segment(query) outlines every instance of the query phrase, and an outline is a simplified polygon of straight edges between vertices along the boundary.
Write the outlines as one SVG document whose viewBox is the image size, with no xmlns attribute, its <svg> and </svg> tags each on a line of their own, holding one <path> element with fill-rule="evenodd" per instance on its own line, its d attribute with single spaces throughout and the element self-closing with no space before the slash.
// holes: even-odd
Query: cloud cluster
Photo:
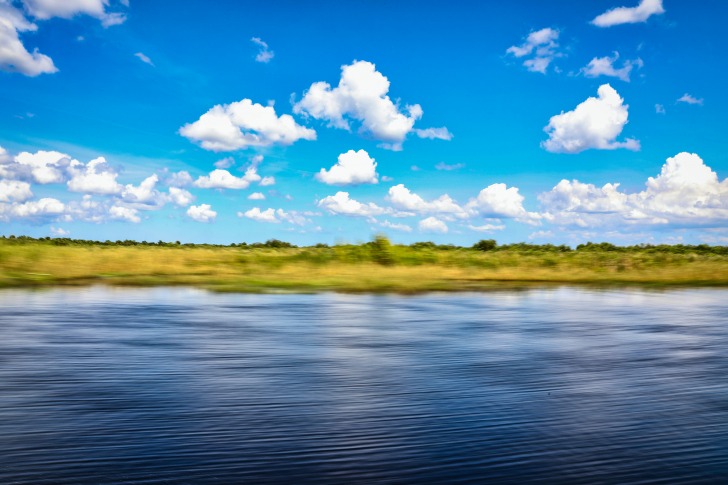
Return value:
<svg viewBox="0 0 728 485">
<path fill-rule="evenodd" d="M 255 207 L 245 212 L 237 212 L 238 217 L 243 217 L 260 222 L 278 224 L 283 222 L 287 222 L 296 225 L 303 226 L 312 221 L 305 216 L 312 214 L 310 213 L 303 213 L 296 211 L 286 211 L 282 209 L 276 209 L 270 208 L 263 210 L 257 207 Z"/>
<path fill-rule="evenodd" d="M 14 6 L 11 0 L 0 0 L 0 70 L 19 73 L 33 77 L 42 74 L 56 73 L 58 70 L 51 58 L 35 49 L 30 53 L 19 38 L 21 33 L 38 31 L 38 25 L 28 19 L 24 12 Z M 21 0 L 26 13 L 37 20 L 46 20 L 56 17 L 68 19 L 77 15 L 88 15 L 99 19 L 105 27 L 122 23 L 126 18 L 122 12 L 110 12 L 108 8 L 109 4 L 108 0 Z"/>
<path fill-rule="evenodd" d="M 641 0 L 637 7 L 618 7 L 601 14 L 592 20 L 592 24 L 599 27 L 609 27 L 617 25 L 647 22 L 645 21 L 653 15 L 661 14 L 665 12 L 662 4 L 662 0 Z"/>
<path fill-rule="evenodd" d="M 390 86 L 389 80 L 377 70 L 375 65 L 366 61 L 356 61 L 351 64 L 342 66 L 341 77 L 337 87 L 333 87 L 327 82 L 316 82 L 311 85 L 301 100 L 294 105 L 294 113 L 300 114 L 327 121 L 330 127 L 351 130 L 350 121 L 354 120 L 360 123 L 359 132 L 382 142 L 383 147 L 399 151 L 407 135 L 412 132 L 415 122 L 423 116 L 423 110 L 419 104 L 406 105 L 402 111 L 399 105 L 391 100 L 388 94 Z M 453 136 L 444 128 L 427 129 L 416 132 L 420 137 L 431 138 L 449 139 Z"/>
<path fill-rule="evenodd" d="M 338 162 L 328 170 L 322 169 L 314 176 L 317 180 L 329 185 L 347 185 L 374 184 L 378 183 L 378 175 L 376 172 L 377 163 L 365 150 L 361 149 L 358 151 L 351 150 L 338 156 Z"/>
<path fill-rule="evenodd" d="M 317 206 L 325 210 L 331 214 L 360 217 L 365 217 L 369 218 L 386 213 L 387 210 L 373 203 L 362 203 L 350 198 L 349 192 L 339 191 L 335 195 L 326 197 L 318 201 Z"/>
<path fill-rule="evenodd" d="M 619 184 L 606 184 L 600 187 L 575 181 L 562 180 L 550 191 L 539 196 L 546 220 L 555 224 L 585 228 L 604 227 L 622 228 L 626 225 L 669 225 L 682 227 L 699 226 L 723 226 L 728 220 L 728 178 L 720 182 L 716 173 L 709 168 L 697 154 L 683 152 L 666 160 L 659 175 L 648 179 L 644 190 L 630 194 L 620 191 Z"/>
<path fill-rule="evenodd" d="M 502 183 L 495 183 L 481 190 L 477 196 L 469 201 L 466 207 L 470 213 L 475 213 L 488 219 L 497 219 L 504 218 L 513 219 L 519 222 L 534 225 L 538 225 L 541 218 L 539 214 L 526 211 L 523 205 L 524 198 L 519 192 L 517 187 L 508 187 Z"/>
<path fill-rule="evenodd" d="M 548 151 L 558 153 L 578 153 L 588 149 L 613 149 L 624 148 L 635 151 L 640 149 L 639 141 L 631 138 L 621 141 L 615 140 L 621 133 L 628 120 L 628 105 L 623 104 L 623 100 L 616 91 L 608 83 L 598 87 L 598 98 L 590 97 L 579 105 L 573 110 L 551 117 L 548 125 L 544 129 L 550 137 L 540 145 Z"/>
<path fill-rule="evenodd" d="M 520 46 L 515 45 L 508 48 L 506 52 L 518 58 L 525 58 L 523 64 L 529 71 L 543 73 L 544 75 L 554 58 L 561 56 L 557 51 L 558 45 L 557 41 L 560 33 L 558 30 L 547 27 L 537 31 L 531 32 Z"/>
<path fill-rule="evenodd" d="M 273 106 L 263 106 L 248 99 L 243 100 L 225 105 L 216 105 L 200 117 L 197 121 L 187 124 L 180 128 L 179 133 L 190 140 L 199 144 L 202 148 L 216 152 L 241 150 L 251 147 L 266 147 L 274 145 L 290 145 L 301 139 L 306 140 L 316 140 L 316 132 L 296 123 L 292 116 L 285 114 L 278 116 Z"/>
</svg>

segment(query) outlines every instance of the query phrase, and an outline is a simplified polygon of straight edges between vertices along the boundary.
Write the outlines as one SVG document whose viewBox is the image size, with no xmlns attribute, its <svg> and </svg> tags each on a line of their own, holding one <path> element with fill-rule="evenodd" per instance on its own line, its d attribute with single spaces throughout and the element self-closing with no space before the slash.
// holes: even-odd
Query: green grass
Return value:
<svg viewBox="0 0 728 485">
<path fill-rule="evenodd" d="M 74 286 L 96 284 L 127 286 L 154 286 L 187 285 L 228 292 L 296 291 L 389 292 L 412 293 L 427 291 L 466 291 L 557 284 L 670 286 L 728 286 L 728 248 L 709 246 L 636 246 L 623 248 L 605 244 L 584 245 L 575 250 L 562 246 L 520 244 L 507 246 L 479 243 L 479 249 L 419 243 L 409 246 L 393 245 L 383 238 L 364 244 L 297 248 L 279 241 L 264 244 L 226 246 L 123 242 L 119 243 L 21 238 L 0 238 L 0 287 Z"/>
</svg>

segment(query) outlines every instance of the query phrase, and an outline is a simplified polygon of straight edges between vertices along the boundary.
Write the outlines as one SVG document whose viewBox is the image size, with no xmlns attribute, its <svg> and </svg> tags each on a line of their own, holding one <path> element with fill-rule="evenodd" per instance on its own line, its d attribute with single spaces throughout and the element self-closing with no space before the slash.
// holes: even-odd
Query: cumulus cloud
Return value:
<svg viewBox="0 0 728 485">
<path fill-rule="evenodd" d="M 182 207 L 190 205 L 194 201 L 195 197 L 188 191 L 180 188 L 174 187 L 169 187 L 169 200 L 176 205 Z"/>
<path fill-rule="evenodd" d="M 351 64 L 342 66 L 342 72 L 338 86 L 334 88 L 326 82 L 313 83 L 300 101 L 294 105 L 294 112 L 329 122 L 330 127 L 351 130 L 350 120 L 357 120 L 360 124 L 359 132 L 382 142 L 384 147 L 395 150 L 401 149 L 403 141 L 413 129 L 415 122 L 423 116 L 423 110 L 419 104 L 407 105 L 403 109 L 388 96 L 390 82 L 384 75 L 377 71 L 375 65 L 366 61 L 355 61 Z M 450 135 L 445 127 L 422 130 L 422 136 L 443 138 Z"/>
<path fill-rule="evenodd" d="M 555 57 L 561 57 L 557 51 L 558 45 L 557 41 L 560 33 L 557 29 L 547 28 L 531 32 L 520 46 L 511 46 L 505 51 L 517 58 L 525 58 L 523 64 L 529 71 L 538 72 L 545 74 L 549 66 Z"/>
<path fill-rule="evenodd" d="M 549 135 L 549 139 L 540 145 L 548 151 L 558 153 L 577 153 L 589 149 L 613 149 L 624 148 L 637 151 L 641 148 L 638 140 L 629 138 L 624 141 L 615 140 L 621 133 L 628 120 L 628 105 L 623 104 L 623 100 L 616 91 L 608 83 L 598 87 L 598 98 L 590 97 L 579 105 L 573 110 L 551 117 L 548 125 L 544 129 Z"/>
<path fill-rule="evenodd" d="M 697 105 L 703 105 L 704 101 L 702 98 L 697 98 L 687 93 L 686 93 L 678 99 L 677 102 L 680 102 L 688 104 Z"/>
<path fill-rule="evenodd" d="M 587 77 L 594 78 L 601 76 L 615 77 L 626 82 L 630 82 L 630 74 L 635 66 L 639 68 L 643 67 L 643 61 L 639 58 L 635 60 L 625 60 L 622 64 L 622 68 L 616 68 L 615 64 L 619 58 L 619 53 L 615 51 L 613 57 L 606 56 L 599 58 L 593 58 L 586 67 L 582 68 L 581 72 Z"/>
<path fill-rule="evenodd" d="M 444 233 L 448 233 L 448 228 L 446 224 L 442 221 L 432 216 L 422 220 L 418 224 L 419 230 L 423 232 Z"/>
<path fill-rule="evenodd" d="M 518 187 L 512 187 L 508 188 L 505 183 L 495 183 L 483 189 L 479 192 L 478 196 L 470 200 L 466 206 L 469 211 L 489 219 L 509 218 L 526 224 L 537 225 L 541 216 L 537 213 L 526 211 L 523 205 L 524 198 L 519 192 Z"/>
<path fill-rule="evenodd" d="M 28 201 L 21 203 L 16 202 L 12 203 L 0 203 L 0 220 L 7 222 L 14 219 L 37 220 L 52 219 L 62 215 L 65 209 L 65 205 L 59 200 L 52 198 L 40 198 L 42 199 Z"/>
<path fill-rule="evenodd" d="M 609 27 L 617 25 L 646 22 L 648 18 L 654 15 L 665 13 L 661 0 L 641 0 L 637 7 L 620 7 L 608 10 L 608 11 L 599 15 L 591 21 L 592 24 L 599 27 Z"/>
<path fill-rule="evenodd" d="M 9 72 L 16 72 L 32 77 L 47 73 L 53 73 L 58 71 L 51 58 L 39 52 L 37 48 L 31 53 L 27 50 L 19 38 L 19 32 L 33 32 L 37 30 L 37 25 L 25 19 L 22 13 L 11 5 L 7 0 L 0 0 L 0 47 L 0 69 Z"/>
<path fill-rule="evenodd" d="M 311 221 L 306 218 L 306 214 L 296 211 L 285 211 L 281 209 L 276 209 L 270 208 L 263 210 L 257 207 L 255 207 L 245 212 L 238 212 L 238 217 L 245 217 L 259 222 L 272 223 L 277 224 L 283 222 L 287 222 L 293 224 L 302 226 Z"/>
<path fill-rule="evenodd" d="M 361 149 L 358 151 L 351 150 L 338 156 L 338 162 L 328 171 L 322 168 L 315 176 L 316 179 L 328 185 L 347 185 L 374 184 L 378 183 L 378 175 L 376 172 L 377 163 L 365 150 Z"/>
<path fill-rule="evenodd" d="M 200 176 L 194 183 L 195 187 L 204 188 L 229 189 L 247 189 L 251 182 L 244 177 L 236 177 L 226 170 L 220 169 L 215 169 L 207 176 Z"/>
<path fill-rule="evenodd" d="M 247 197 L 249 200 L 265 200 L 266 198 L 264 194 L 260 192 L 256 192 L 251 194 Z"/>
<path fill-rule="evenodd" d="M 98 157 L 84 165 L 79 162 L 72 163 L 69 167 L 71 177 L 67 184 L 69 190 L 73 192 L 81 192 L 89 194 L 102 194 L 107 195 L 118 194 L 122 192 L 123 188 L 116 180 L 118 175 L 108 164 L 104 157 Z"/>
<path fill-rule="evenodd" d="M 29 76 L 36 76 L 46 73 L 53 73 L 58 71 L 51 58 L 35 49 L 30 53 L 20 40 L 19 34 L 23 32 L 34 32 L 38 30 L 38 26 L 27 19 L 24 13 L 14 6 L 11 0 L 0 0 L 0 57 L 0 70 L 19 73 Z M 122 23 L 126 18 L 123 12 L 112 12 L 107 9 L 109 4 L 108 0 L 22 0 L 23 7 L 28 14 L 38 20 L 47 20 L 54 17 L 69 18 L 81 14 L 98 18 L 105 27 Z"/>
<path fill-rule="evenodd" d="M 190 206 L 186 213 L 189 217 L 198 222 L 206 223 L 214 221 L 218 213 L 214 211 L 209 204 L 202 204 L 198 206 Z"/>
<path fill-rule="evenodd" d="M 0 176 L 7 178 L 13 178 L 31 181 L 40 184 L 59 183 L 64 182 L 67 178 L 67 169 L 72 164 L 80 164 L 80 162 L 71 159 L 69 155 L 54 151 L 45 151 L 41 150 L 34 153 L 26 152 L 22 152 L 13 158 L 7 157 L 5 161 L 0 163 Z"/>
<path fill-rule="evenodd" d="M 231 157 L 226 157 L 220 160 L 219 160 L 214 163 L 215 168 L 222 169 L 228 169 L 234 166 L 235 164 L 235 160 Z"/>
<path fill-rule="evenodd" d="M 199 144 L 202 148 L 216 152 L 223 151 L 232 151 L 254 147 L 266 147 L 274 145 L 290 145 L 301 139 L 308 140 L 316 140 L 316 131 L 297 124 L 291 116 L 286 114 L 277 117 L 274 107 L 261 105 L 253 102 L 249 99 L 244 99 L 240 101 L 225 105 L 216 105 L 200 117 L 197 121 L 187 124 L 180 128 L 179 133 L 190 140 Z"/>
<path fill-rule="evenodd" d="M 728 221 L 728 178 L 720 182 L 716 173 L 709 168 L 697 154 L 683 152 L 666 160 L 659 175 L 648 178 L 644 191 L 630 194 L 620 191 L 617 183 L 606 184 L 600 187 L 575 181 L 562 180 L 550 191 L 539 196 L 544 212 L 544 218 L 556 224 L 586 228 L 609 226 L 620 228 L 631 225 L 668 225 L 686 227 L 699 225 L 721 227 Z"/>
<path fill-rule="evenodd" d="M 373 203 L 362 203 L 350 198 L 349 193 L 341 191 L 332 196 L 328 196 L 318 201 L 317 206 L 325 210 L 331 214 L 336 214 L 350 216 L 366 217 L 370 218 L 377 215 L 383 214 L 387 211 Z"/>
<path fill-rule="evenodd" d="M 445 194 L 428 202 L 418 195 L 412 192 L 402 184 L 398 184 L 389 189 L 387 199 L 395 208 L 420 214 L 437 214 L 442 216 L 463 218 L 467 217 L 467 212 L 454 201 L 449 195 Z"/>
<path fill-rule="evenodd" d="M 255 58 L 256 62 L 267 63 L 274 58 L 274 51 L 270 50 L 268 44 L 259 38 L 254 36 L 250 41 L 259 47 L 259 51 Z"/>
<path fill-rule="evenodd" d="M 33 194 L 29 183 L 15 180 L 0 180 L 0 202 L 22 202 L 33 197 Z"/>
<path fill-rule="evenodd" d="M 138 215 L 138 211 L 134 208 L 123 206 L 112 206 L 109 211 L 111 219 L 124 221 L 128 222 L 137 223 L 141 222 L 141 219 Z"/>
<path fill-rule="evenodd" d="M 154 64 L 148 56 L 141 52 L 138 52 L 133 55 L 138 58 L 143 62 L 149 65 L 154 67 Z"/>
<path fill-rule="evenodd" d="M 271 176 L 266 176 L 261 179 L 259 183 L 260 186 L 270 186 L 275 185 L 275 177 Z"/>
</svg>

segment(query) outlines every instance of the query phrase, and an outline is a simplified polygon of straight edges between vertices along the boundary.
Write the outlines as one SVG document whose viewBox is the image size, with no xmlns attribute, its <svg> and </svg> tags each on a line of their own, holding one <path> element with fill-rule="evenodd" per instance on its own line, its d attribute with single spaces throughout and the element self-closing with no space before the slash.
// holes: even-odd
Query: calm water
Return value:
<svg viewBox="0 0 728 485">
<path fill-rule="evenodd" d="M 433 294 L 415 297 L 356 295 L 217 295 L 189 289 L 0 291 L 0 483 L 367 483 L 548 482 L 599 483 L 728 483 L 728 289 L 657 292 L 560 289 L 480 294 Z"/>
</svg>

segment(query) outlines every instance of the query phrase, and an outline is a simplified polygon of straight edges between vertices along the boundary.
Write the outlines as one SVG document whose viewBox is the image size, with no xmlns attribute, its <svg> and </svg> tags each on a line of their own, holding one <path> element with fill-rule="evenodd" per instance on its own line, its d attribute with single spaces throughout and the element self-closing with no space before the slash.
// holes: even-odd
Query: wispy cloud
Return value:
<svg viewBox="0 0 728 485">
<path fill-rule="evenodd" d="M 545 74 L 549 66 L 555 57 L 562 56 L 557 51 L 558 45 L 557 41 L 560 33 L 558 30 L 547 27 L 537 31 L 531 32 L 520 46 L 515 45 L 508 48 L 506 52 L 518 58 L 526 58 L 522 64 L 530 71 Z"/>
<path fill-rule="evenodd" d="M 677 102 L 680 102 L 688 104 L 697 105 L 703 105 L 704 103 L 704 99 L 702 98 L 697 98 L 687 93 L 686 92 L 683 96 L 677 99 Z"/>
<path fill-rule="evenodd" d="M 258 37 L 254 37 L 250 40 L 259 47 L 259 51 L 255 58 L 256 62 L 264 63 L 268 63 L 273 59 L 275 54 L 274 51 L 270 50 L 268 44 Z"/>
<path fill-rule="evenodd" d="M 155 65 L 154 64 L 148 56 L 141 52 L 138 52 L 133 55 L 138 58 L 143 62 L 149 65 L 154 67 Z"/>
</svg>

